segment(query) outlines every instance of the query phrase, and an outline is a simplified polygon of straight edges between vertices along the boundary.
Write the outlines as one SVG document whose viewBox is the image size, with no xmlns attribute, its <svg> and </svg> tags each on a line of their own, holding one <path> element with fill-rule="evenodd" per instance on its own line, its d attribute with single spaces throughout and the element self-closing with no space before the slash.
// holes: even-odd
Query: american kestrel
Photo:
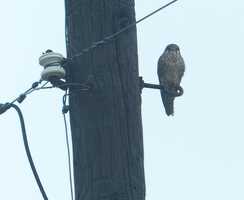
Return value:
<svg viewBox="0 0 244 200">
<path fill-rule="evenodd" d="M 179 85 L 184 74 L 185 68 L 185 64 L 183 59 L 180 53 L 180 51 L 179 47 L 175 44 L 171 44 L 166 47 L 166 48 L 164 52 L 160 57 L 158 61 L 158 69 L 157 69 L 160 85 L 163 85 L 166 89 L 170 91 L 177 92 L 177 91 L 174 86 L 178 86 Z M 161 94 L 166 113 L 168 116 L 174 114 L 174 99 L 175 97 L 165 93 L 162 89 Z"/>
</svg>

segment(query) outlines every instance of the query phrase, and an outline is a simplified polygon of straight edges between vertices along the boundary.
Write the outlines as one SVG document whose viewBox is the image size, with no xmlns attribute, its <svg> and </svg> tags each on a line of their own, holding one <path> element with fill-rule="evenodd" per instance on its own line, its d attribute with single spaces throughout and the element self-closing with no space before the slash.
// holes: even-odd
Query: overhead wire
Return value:
<svg viewBox="0 0 244 200">
<path fill-rule="evenodd" d="M 22 113 L 18 106 L 14 104 L 11 104 L 10 107 L 14 108 L 17 112 L 18 113 L 21 125 L 23 139 L 26 152 L 28 160 L 34 176 L 41 193 L 44 199 L 44 200 L 48 200 L 48 198 L 43 187 L 37 172 L 31 155 L 28 143 L 26 132 L 24 120 Z"/>
<path fill-rule="evenodd" d="M 118 35 L 135 25 L 141 22 L 151 16 L 155 14 L 165 8 L 179 0 L 174 0 L 156 10 L 149 14 L 137 21 L 131 24 L 117 32 L 109 36 L 104 38 L 101 40 L 97 42 L 93 42 L 88 48 L 82 50 L 80 53 L 76 54 L 70 58 L 69 58 L 65 60 L 60 63 L 61 64 L 64 66 L 68 64 L 68 63 L 76 58 L 81 56 L 94 48 L 101 44 L 103 44 L 107 42 L 113 38 Z M 49 64 L 52 65 L 53 63 Z"/>
<path fill-rule="evenodd" d="M 28 143 L 27 137 L 24 120 L 22 113 L 18 106 L 13 103 L 17 101 L 20 103 L 26 98 L 26 96 L 36 90 L 46 89 L 50 89 L 58 86 L 44 87 L 50 82 L 48 81 L 38 88 L 36 87 L 44 80 L 40 79 L 40 81 L 34 82 L 32 85 L 32 87 L 23 93 L 17 98 L 10 103 L 0 104 L 0 114 L 2 114 L 7 110 L 12 107 L 16 110 L 19 116 L 21 125 L 23 139 L 26 152 L 28 160 L 32 170 L 34 176 L 41 193 L 44 199 L 44 200 L 48 200 L 47 196 L 41 182 L 35 167 L 30 151 Z M 72 184 L 71 163 L 71 159 L 69 146 L 68 133 L 65 112 L 63 112 L 65 126 L 66 138 L 68 152 L 69 172 L 70 180 L 71 194 L 72 200 L 73 200 L 73 189 Z M 88 90 L 89 86 L 83 84 L 75 83 L 68 83 L 64 85 L 73 86 L 79 86 L 83 87 L 83 88 L 75 90 L 74 92 L 80 91 L 83 90 Z M 66 94 L 64 96 L 63 100 L 63 104 L 66 105 L 66 98 L 69 94 L 68 95 L 66 90 Z"/>
<path fill-rule="evenodd" d="M 22 103 L 26 97 L 26 95 L 32 93 L 38 85 L 42 83 L 43 80 L 41 78 L 40 80 L 33 83 L 31 87 L 32 88 L 30 88 L 26 91 L 24 93 L 20 94 L 18 98 L 14 99 L 10 104 L 12 104 L 16 102 L 17 101 L 20 103 Z"/>
<path fill-rule="evenodd" d="M 14 102 L 19 101 L 17 102 L 22 103 L 26 96 L 34 91 L 42 89 L 48 89 L 56 87 L 58 87 L 58 85 L 50 87 L 45 87 L 45 85 L 50 81 L 48 81 L 41 87 L 37 88 L 38 85 L 42 83 L 42 79 L 39 80 L 39 81 L 32 84 L 32 87 L 25 92 L 23 93 L 17 98 L 10 103 L 2 104 L 0 104 L 0 114 L 1 114 L 11 107 L 13 107 L 17 112 L 19 116 L 21 124 L 23 139 L 26 151 L 27 156 L 32 170 L 37 183 L 44 199 L 44 200 L 48 200 L 47 196 L 42 185 L 37 172 L 33 161 L 31 155 L 28 144 L 23 116 L 19 107 L 14 104 Z M 116 36 L 120 34 L 126 30 L 137 24 L 156 13 L 172 4 L 178 0 L 174 0 L 151 13 L 139 20 L 133 23 L 108 37 L 106 37 L 101 40 L 97 42 L 92 43 L 89 47 L 81 51 L 80 53 L 76 54 L 69 59 L 66 59 L 60 62 L 51 63 L 44 67 L 48 67 L 54 65 L 61 65 L 61 67 L 63 67 L 71 61 L 80 56 L 81 56 L 99 45 L 107 42 Z M 68 110 L 69 107 L 66 104 L 66 100 L 67 96 L 73 94 L 71 93 L 77 92 L 83 90 L 88 90 L 89 86 L 83 84 L 73 83 L 64 84 L 64 85 L 71 86 L 71 85 L 76 86 L 81 86 L 85 88 L 79 89 L 78 89 L 68 94 L 67 93 L 67 89 L 64 96 L 63 97 L 63 108 L 64 123 L 65 125 L 66 139 L 68 155 L 69 169 L 70 182 L 71 194 L 71 199 L 73 200 L 73 192 L 71 168 L 71 160 L 69 144 L 68 136 L 67 123 L 65 114 Z"/>
</svg>

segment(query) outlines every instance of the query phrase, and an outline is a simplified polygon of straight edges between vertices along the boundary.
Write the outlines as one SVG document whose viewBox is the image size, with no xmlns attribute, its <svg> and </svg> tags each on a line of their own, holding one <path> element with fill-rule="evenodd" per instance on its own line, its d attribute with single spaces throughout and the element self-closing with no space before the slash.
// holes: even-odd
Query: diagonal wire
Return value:
<svg viewBox="0 0 244 200">
<path fill-rule="evenodd" d="M 28 90 L 23 93 L 19 95 L 19 97 L 12 101 L 10 104 L 12 104 L 17 101 L 20 103 L 22 103 L 22 102 L 26 97 L 27 95 L 33 92 L 38 85 L 42 83 L 43 80 L 41 79 L 38 81 L 33 83 L 31 87 L 31 88 L 28 89 Z"/>
<path fill-rule="evenodd" d="M 101 40 L 97 42 L 92 43 L 88 48 L 81 50 L 83 51 L 79 53 L 74 55 L 74 56 L 69 59 L 68 58 L 64 64 L 65 65 L 76 58 L 79 57 L 84 54 L 101 44 L 103 44 L 107 42 L 116 36 L 120 34 L 126 30 L 139 23 L 151 16 L 155 14 L 163 9 L 176 2 L 178 0 L 174 0 L 163 6 L 151 13 L 137 21 L 129 25 L 123 29 L 122 29 L 114 34 L 108 37 L 106 37 Z"/>
</svg>

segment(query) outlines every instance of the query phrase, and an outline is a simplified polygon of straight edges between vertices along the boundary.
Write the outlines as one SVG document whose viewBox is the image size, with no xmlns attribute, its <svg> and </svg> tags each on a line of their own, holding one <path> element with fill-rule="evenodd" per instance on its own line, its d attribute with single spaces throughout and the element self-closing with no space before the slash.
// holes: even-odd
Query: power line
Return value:
<svg viewBox="0 0 244 200">
<path fill-rule="evenodd" d="M 24 143 L 27 156 L 32 170 L 37 183 L 40 190 L 44 199 L 48 200 L 47 196 L 42 185 L 37 172 L 33 161 L 31 155 L 28 144 L 25 127 L 23 116 L 19 107 L 14 104 L 15 101 L 22 103 L 26 96 L 36 90 L 43 89 L 52 88 L 54 87 L 43 87 L 49 82 L 47 82 L 41 87 L 37 88 L 38 85 L 42 83 L 43 79 L 40 79 L 40 80 L 32 84 L 32 87 L 25 92 L 23 93 L 17 98 L 10 103 L 2 104 L 0 104 L 0 114 L 1 114 L 11 107 L 15 108 L 19 116 L 21 125 Z M 70 58 L 58 63 L 51 63 L 50 66 L 53 64 L 59 64 L 64 66 L 65 65 L 69 62 L 80 56 L 81 56 L 96 47 L 101 44 L 107 43 L 110 40 L 123 32 L 139 23 L 160 11 L 161 10 L 176 2 L 178 0 L 174 0 L 151 13 L 139 20 L 133 23 L 121 30 L 115 33 L 108 37 L 106 37 L 101 40 L 97 42 L 92 43 L 89 47 L 85 49 L 81 52 L 77 54 Z M 73 200 L 73 190 L 72 183 L 71 166 L 70 153 L 68 137 L 67 124 L 65 116 L 65 113 L 63 113 L 64 117 L 67 147 L 68 152 L 69 168 L 70 181 L 71 193 L 72 200 Z M 74 85 L 79 86 L 85 87 L 83 88 L 73 92 L 76 92 L 81 90 L 85 90 L 89 89 L 89 87 L 85 85 L 81 84 L 72 83 L 70 84 L 64 84 L 68 86 Z M 64 99 L 64 108 L 66 105 L 66 97 L 71 94 L 66 93 Z"/>
<path fill-rule="evenodd" d="M 23 139 L 26 152 L 32 171 L 37 183 L 41 193 L 44 199 L 44 200 L 48 200 L 47 196 L 40 180 L 37 172 L 33 161 L 32 158 L 29 147 L 26 132 L 25 125 L 23 116 L 21 111 L 17 105 L 13 104 L 11 104 L 10 107 L 13 107 L 17 112 L 19 116 L 21 125 Z"/>
<path fill-rule="evenodd" d="M 116 36 L 120 34 L 126 30 L 130 28 L 139 23 L 155 14 L 163 9 L 176 2 L 178 0 L 175 0 L 161 7 L 153 12 L 149 14 L 137 21 L 129 25 L 123 29 L 115 33 L 108 37 L 106 37 L 101 40 L 97 42 L 93 42 L 88 48 L 84 49 L 79 53 L 74 55 L 74 56 L 69 59 L 67 59 L 63 62 L 62 60 L 64 66 L 65 65 L 76 58 L 81 56 L 94 48 L 101 44 L 103 44 L 107 42 Z M 61 64 L 62 64 L 62 63 L 58 63 Z"/>
<path fill-rule="evenodd" d="M 23 139 L 26 152 L 28 160 L 35 178 L 38 186 L 44 199 L 44 200 L 48 200 L 47 196 L 41 182 L 35 167 L 30 151 L 27 138 L 24 120 L 22 113 L 18 106 L 13 103 L 17 101 L 21 104 L 26 97 L 26 96 L 34 91 L 42 89 L 50 89 L 58 86 L 45 87 L 45 85 L 50 81 L 48 81 L 38 88 L 37 86 L 44 80 L 40 79 L 39 81 L 33 83 L 30 89 L 29 89 L 23 93 L 17 98 L 10 103 L 0 104 L 0 115 L 4 113 L 7 110 L 12 107 L 16 110 L 19 116 L 21 125 Z M 70 153 L 68 136 L 67 125 L 65 114 L 64 110 L 63 113 L 64 119 L 67 147 L 68 153 L 69 173 L 70 179 L 71 195 L 71 199 L 73 200 L 73 190 L 72 183 L 71 164 Z M 72 86 L 77 86 L 82 87 L 73 92 L 76 92 L 90 89 L 89 88 L 89 86 L 83 84 L 75 83 L 69 83 L 63 85 Z M 71 94 L 67 94 L 67 90 L 66 93 L 63 98 L 63 102 L 65 108 L 66 104 L 66 97 Z"/>
</svg>

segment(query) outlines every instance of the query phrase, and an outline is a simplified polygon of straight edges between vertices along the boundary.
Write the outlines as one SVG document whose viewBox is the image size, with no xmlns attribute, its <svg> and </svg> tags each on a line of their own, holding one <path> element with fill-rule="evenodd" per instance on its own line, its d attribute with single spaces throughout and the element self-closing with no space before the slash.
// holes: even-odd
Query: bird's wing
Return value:
<svg viewBox="0 0 244 200">
<path fill-rule="evenodd" d="M 160 84 L 163 84 L 165 81 L 165 74 L 167 74 L 167 64 L 166 60 L 167 56 L 164 52 L 160 57 L 158 61 L 158 66 L 157 71 Z"/>
</svg>

